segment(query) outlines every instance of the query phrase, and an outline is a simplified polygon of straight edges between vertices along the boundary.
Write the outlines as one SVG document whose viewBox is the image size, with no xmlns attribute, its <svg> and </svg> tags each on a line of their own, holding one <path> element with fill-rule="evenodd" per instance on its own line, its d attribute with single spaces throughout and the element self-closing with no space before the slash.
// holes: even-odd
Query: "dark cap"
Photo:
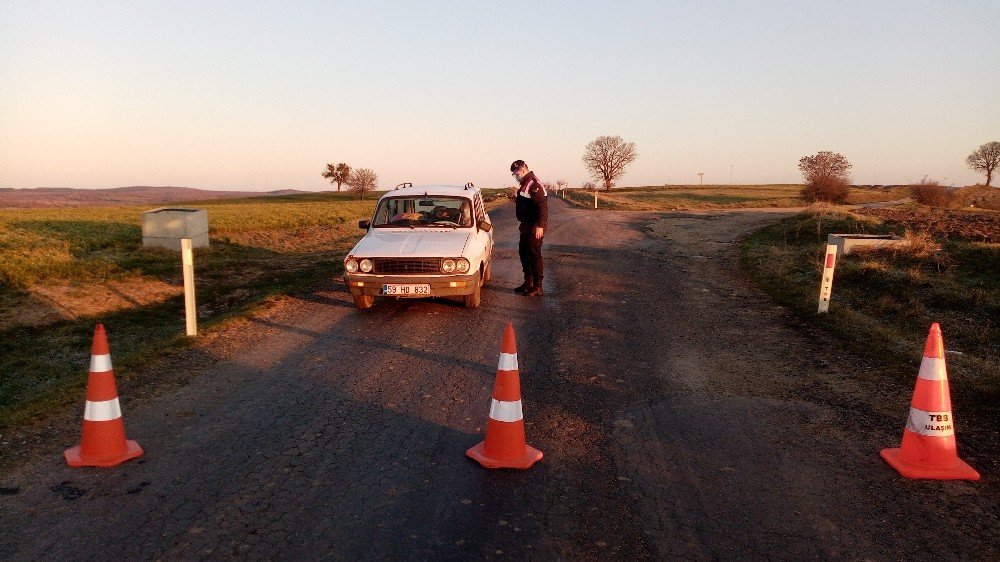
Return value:
<svg viewBox="0 0 1000 562">
<path fill-rule="evenodd" d="M 518 169 L 523 166 L 527 166 L 523 160 L 515 160 L 511 165 L 509 170 L 513 173 L 514 172 Z"/>
</svg>

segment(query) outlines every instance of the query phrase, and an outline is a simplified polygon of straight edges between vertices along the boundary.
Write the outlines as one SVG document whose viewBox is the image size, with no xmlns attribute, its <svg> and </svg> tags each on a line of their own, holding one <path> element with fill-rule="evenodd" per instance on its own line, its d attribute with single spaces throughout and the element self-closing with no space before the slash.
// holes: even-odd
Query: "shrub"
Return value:
<svg viewBox="0 0 1000 562">
<path fill-rule="evenodd" d="M 921 204 L 941 208 L 948 207 L 952 199 L 952 192 L 947 187 L 940 185 L 937 181 L 931 180 L 925 178 L 918 183 L 910 186 L 910 193 L 914 200 Z"/>
<path fill-rule="evenodd" d="M 821 151 L 814 155 L 802 157 L 798 166 L 803 175 L 806 184 L 802 192 L 802 197 L 810 202 L 823 201 L 838 203 L 843 201 L 847 196 L 850 190 L 850 176 L 849 172 L 852 167 L 850 163 L 843 155 L 829 151 Z"/>
<path fill-rule="evenodd" d="M 844 201 L 851 190 L 849 182 L 842 178 L 834 177 L 820 177 L 806 183 L 802 190 L 802 198 L 810 202 L 823 201 L 837 203 Z"/>
</svg>

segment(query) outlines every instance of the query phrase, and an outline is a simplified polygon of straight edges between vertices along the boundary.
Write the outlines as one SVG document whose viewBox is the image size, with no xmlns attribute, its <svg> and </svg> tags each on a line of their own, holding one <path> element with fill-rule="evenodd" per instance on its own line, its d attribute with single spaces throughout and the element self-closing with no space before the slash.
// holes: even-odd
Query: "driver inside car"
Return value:
<svg viewBox="0 0 1000 562">
<path fill-rule="evenodd" d="M 433 212 L 433 219 L 436 221 L 445 221 L 457 223 L 458 213 L 458 209 L 451 209 L 444 206 L 437 206 Z"/>
</svg>

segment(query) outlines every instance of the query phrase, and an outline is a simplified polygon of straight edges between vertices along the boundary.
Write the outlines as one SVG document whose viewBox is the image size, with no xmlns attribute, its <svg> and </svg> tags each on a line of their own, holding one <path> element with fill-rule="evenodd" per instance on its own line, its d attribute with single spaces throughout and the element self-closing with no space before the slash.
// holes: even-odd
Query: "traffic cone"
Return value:
<svg viewBox="0 0 1000 562">
<path fill-rule="evenodd" d="M 945 480 L 980 480 L 980 473 L 958 458 L 954 431 L 954 418 L 952 414 L 942 334 L 938 323 L 933 323 L 930 329 L 900 447 L 881 450 L 881 456 L 904 477 L 911 478 Z"/>
<path fill-rule="evenodd" d="M 466 454 L 486 468 L 506 468 L 527 469 L 543 457 L 543 453 L 527 445 L 523 418 L 515 336 L 512 325 L 508 323 L 503 337 L 492 401 L 487 424 L 485 440 L 468 450 Z"/>
<path fill-rule="evenodd" d="M 142 455 L 143 451 L 136 441 L 126 440 L 124 427 L 105 330 L 102 324 L 98 324 L 95 329 L 87 388 L 81 444 L 63 452 L 67 462 L 71 467 L 91 466 L 108 467 L 117 465 L 125 461 Z"/>
</svg>

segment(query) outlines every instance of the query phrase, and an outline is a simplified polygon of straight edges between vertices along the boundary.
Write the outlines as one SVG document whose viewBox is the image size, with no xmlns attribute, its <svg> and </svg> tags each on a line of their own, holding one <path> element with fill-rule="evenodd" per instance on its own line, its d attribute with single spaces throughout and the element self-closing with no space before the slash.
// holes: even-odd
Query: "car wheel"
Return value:
<svg viewBox="0 0 1000 562">
<path fill-rule="evenodd" d="M 473 293 L 464 296 L 464 303 L 466 308 L 475 308 L 479 307 L 481 300 L 481 288 L 479 284 L 477 284 L 474 289 Z"/>
<path fill-rule="evenodd" d="M 374 303 L 374 297 L 370 295 L 354 295 L 353 297 L 355 305 L 358 310 L 366 310 L 372 307 Z"/>
</svg>

